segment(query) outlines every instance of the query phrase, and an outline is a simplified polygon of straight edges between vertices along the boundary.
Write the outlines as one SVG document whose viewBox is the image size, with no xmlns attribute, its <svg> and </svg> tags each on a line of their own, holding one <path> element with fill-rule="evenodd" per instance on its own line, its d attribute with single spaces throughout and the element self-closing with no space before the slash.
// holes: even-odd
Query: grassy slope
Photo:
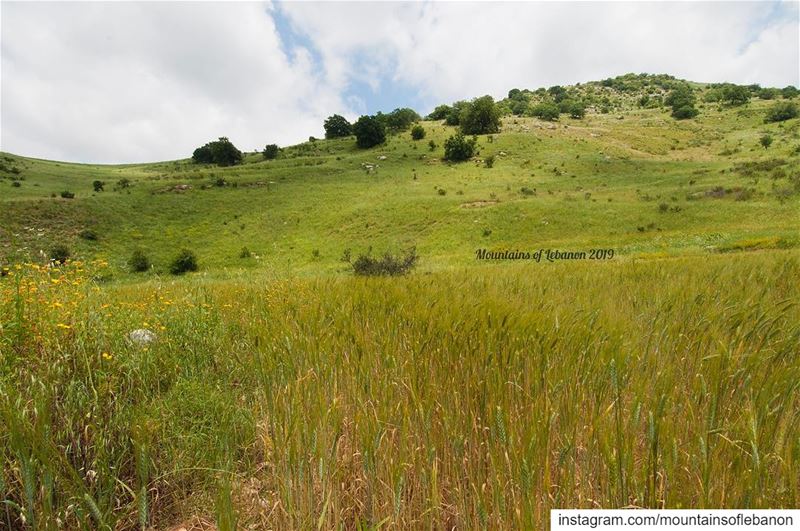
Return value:
<svg viewBox="0 0 800 531">
<path fill-rule="evenodd" d="M 675 122 L 659 109 L 635 110 L 549 124 L 528 118 L 505 118 L 502 134 L 480 138 L 481 156 L 498 155 L 492 170 L 476 162 L 450 165 L 440 161 L 443 141 L 453 130 L 438 123 L 425 123 L 429 138 L 413 143 L 408 134 L 392 137 L 386 146 L 365 151 L 357 150 L 350 139 L 310 143 L 288 148 L 279 160 L 265 161 L 251 154 L 244 165 L 231 168 L 201 167 L 185 162 L 119 166 L 74 165 L 13 157 L 25 178 L 19 189 L 2 180 L 0 254 L 17 258 L 64 240 L 82 257 L 106 257 L 121 275 L 132 248 L 143 247 L 161 270 L 180 246 L 196 249 L 206 270 L 253 268 L 299 273 L 335 271 L 345 247 L 360 253 L 372 245 L 378 253 L 416 244 L 422 257 L 422 267 L 431 270 L 474 263 L 474 250 L 480 247 L 534 249 L 546 246 L 578 251 L 597 246 L 609 247 L 624 255 L 698 253 L 744 240 L 765 239 L 787 246 L 797 246 L 798 195 L 780 202 L 773 189 L 792 187 L 787 178 L 771 179 L 769 171 L 748 175 L 730 171 L 736 163 L 781 158 L 786 177 L 797 171 L 798 120 L 763 125 L 764 110 L 771 102 L 754 101 L 746 107 L 718 110 L 708 105 L 697 120 Z M 747 201 L 707 197 L 702 193 L 715 187 L 756 189 L 754 196 Z M 87 227 L 100 234 L 97 243 L 80 240 L 76 234 Z M 758 146 L 758 138 L 767 131 L 776 139 L 768 151 Z M 133 180 L 133 187 L 120 191 L 110 190 L 123 177 Z M 90 185 L 94 179 L 105 180 L 107 191 L 94 194 Z M 74 200 L 49 197 L 65 188 L 77 193 Z M 237 256 L 244 245 L 260 258 L 241 260 Z M 366 174 L 361 163 L 378 163 L 377 173 Z M 660 203 L 680 208 L 680 212 L 659 213 Z M 169 191 L 180 183 L 194 187 L 186 192 Z M 210 186 L 217 177 L 226 179 L 228 187 Z M 476 201 L 497 201 L 487 206 L 466 208 Z M 426 144 L 432 138 L 440 147 L 430 153 Z M 519 193 L 522 187 L 537 190 L 533 197 Z"/>
<path fill-rule="evenodd" d="M 791 177 L 798 175 L 798 120 L 764 126 L 765 102 L 754 101 L 744 109 L 705 109 L 697 120 L 676 123 L 659 110 L 633 110 L 555 124 L 510 117 L 492 143 L 481 136 L 482 155 L 498 154 L 492 170 L 474 162 L 449 166 L 406 134 L 375 150 L 357 151 L 349 139 L 294 146 L 269 163 L 254 155 L 236 168 L 197 167 L 184 161 L 124 166 L 74 165 L 2 155 L 4 164 L 21 168 L 21 188 L 0 179 L 0 257 L 17 261 L 64 240 L 82 257 L 106 257 L 109 261 L 47 269 L 21 264 L 0 280 L 0 462 L 0 527 L 21 528 L 23 519 L 45 529 L 58 519 L 69 528 L 166 528 L 238 517 L 241 525 L 276 529 L 342 528 L 461 529 L 545 529 L 552 507 L 795 507 L 800 505 L 800 408 L 798 404 L 798 249 L 799 202 Z M 423 273 L 397 279 L 363 279 L 339 273 L 342 249 L 396 249 L 412 243 L 421 251 Z M 621 258 L 609 263 L 477 263 L 475 248 L 613 247 Z M 177 247 L 189 246 L 200 255 L 203 273 L 182 278 L 127 274 L 124 262 L 136 246 L 144 247 L 162 271 Z M 139 326 L 155 330 L 160 339 L 146 349 L 132 346 L 124 335 Z M 777 159 L 784 164 L 748 175 L 730 169 L 741 162 Z M 749 200 L 704 195 L 715 187 L 756 189 Z M 426 122 L 429 135 L 441 146 L 451 129 Z M 93 284 L 107 270 L 127 282 Z M 98 231 L 97 243 L 76 237 L 84 227 Z M 769 151 L 757 146 L 765 130 L 776 139 Z M 93 179 L 109 182 L 106 192 L 91 194 Z M 67 188 L 77 193 L 73 201 L 49 196 Z M 134 181 L 127 191 L 110 189 L 122 177 Z M 375 175 L 361 170 L 361 162 L 381 164 Z M 260 258 L 236 257 L 245 244 Z M 223 176 L 230 186 L 200 188 Z M 768 247 L 760 253 L 713 252 Z M 168 190 L 183 182 L 194 189 L 181 193 Z M 659 213 L 660 202 L 682 210 Z M 536 188 L 534 197 L 519 194 L 521 187 Z M 466 209 L 477 200 L 494 204 Z"/>
</svg>

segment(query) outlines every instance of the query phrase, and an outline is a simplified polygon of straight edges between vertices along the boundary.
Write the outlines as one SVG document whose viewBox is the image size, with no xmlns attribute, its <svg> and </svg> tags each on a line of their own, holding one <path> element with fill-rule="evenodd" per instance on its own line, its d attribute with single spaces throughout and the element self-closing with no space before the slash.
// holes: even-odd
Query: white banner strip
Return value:
<svg viewBox="0 0 800 531">
<path fill-rule="evenodd" d="M 551 531 L 586 531 L 590 530 L 613 531 L 683 531 L 691 530 L 712 531 L 789 531 L 800 530 L 800 510 L 750 510 L 746 509 L 720 510 L 668 510 L 634 509 L 610 510 L 594 509 L 553 509 L 550 514 L 551 524 Z"/>
</svg>

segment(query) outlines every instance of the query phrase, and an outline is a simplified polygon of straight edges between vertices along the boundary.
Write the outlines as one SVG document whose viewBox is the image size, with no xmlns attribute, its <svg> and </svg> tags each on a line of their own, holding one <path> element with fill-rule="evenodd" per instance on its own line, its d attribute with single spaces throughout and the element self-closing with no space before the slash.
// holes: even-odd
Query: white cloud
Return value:
<svg viewBox="0 0 800 531">
<path fill-rule="evenodd" d="M 667 73 L 698 81 L 759 82 L 766 85 L 798 84 L 799 68 L 797 4 L 780 5 L 763 2 L 567 3 L 541 2 L 537 3 L 432 3 L 324 4 L 292 3 L 281 6 L 297 28 L 302 28 L 323 54 L 329 79 L 338 86 L 345 84 L 348 73 L 363 71 L 363 52 L 379 51 L 383 62 L 394 66 L 385 76 L 416 88 L 430 104 L 487 93 L 502 96 L 511 87 L 529 88 L 594 80 L 629 72 Z M 775 10 L 783 10 L 783 17 L 775 17 Z"/>
<path fill-rule="evenodd" d="M 298 49 L 287 59 L 267 5 L 250 3 L 224 4 L 155 3 L 3 4 L 2 39 L 2 150 L 48 158 L 102 162 L 141 161 L 184 157 L 202 143 L 224 134 L 243 149 L 253 149 L 267 143 L 299 141 L 320 132 L 325 115 L 348 110 L 337 94 L 318 78 L 307 51 Z"/>
<path fill-rule="evenodd" d="M 335 112 L 348 115 L 376 110 L 363 108 L 364 95 L 353 87 L 371 86 L 378 91 L 392 83 L 429 105 L 490 93 L 501 97 L 512 87 L 529 88 L 593 80 L 629 72 L 667 73 L 698 81 L 729 81 L 779 86 L 800 83 L 798 2 L 542 3 L 287 3 L 276 6 L 250 3 L 2 3 L 1 149 L 13 152 L 54 159 L 108 162 L 141 161 L 184 157 L 198 145 L 223 134 L 248 151 L 269 142 L 285 144 L 320 134 L 323 118 Z M 320 58 L 319 65 L 301 45 L 286 50 L 275 21 L 276 8 Z"/>
</svg>

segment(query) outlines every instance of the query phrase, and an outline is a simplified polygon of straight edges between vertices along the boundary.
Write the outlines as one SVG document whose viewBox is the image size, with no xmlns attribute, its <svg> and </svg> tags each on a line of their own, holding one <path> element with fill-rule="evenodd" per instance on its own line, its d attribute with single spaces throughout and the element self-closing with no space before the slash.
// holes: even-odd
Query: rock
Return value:
<svg viewBox="0 0 800 531">
<path fill-rule="evenodd" d="M 377 157 L 378 160 L 385 160 L 388 158 L 384 155 L 382 155 Z"/>
<path fill-rule="evenodd" d="M 145 329 L 137 329 L 133 330 L 127 334 L 127 338 L 130 343 L 140 346 L 144 346 L 149 344 L 155 341 L 157 337 L 155 333 L 149 330 Z"/>
</svg>

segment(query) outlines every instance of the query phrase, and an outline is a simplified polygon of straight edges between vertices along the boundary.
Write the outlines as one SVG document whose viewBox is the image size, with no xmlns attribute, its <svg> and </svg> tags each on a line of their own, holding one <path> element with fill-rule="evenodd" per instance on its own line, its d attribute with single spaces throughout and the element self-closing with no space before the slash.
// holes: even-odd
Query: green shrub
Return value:
<svg viewBox="0 0 800 531">
<path fill-rule="evenodd" d="M 75 197 L 75 194 L 72 192 L 68 190 L 65 190 L 60 193 L 60 195 L 61 197 L 67 199 L 71 199 Z"/>
<path fill-rule="evenodd" d="M 467 160 L 474 155 L 476 144 L 476 138 L 468 139 L 460 132 L 446 139 L 444 146 L 444 159 L 450 161 L 458 162 Z"/>
<path fill-rule="evenodd" d="M 262 153 L 265 160 L 272 160 L 278 157 L 280 149 L 276 144 L 267 144 L 262 152 Z"/>
<path fill-rule="evenodd" d="M 765 119 L 765 123 L 770 123 L 788 120 L 798 116 L 798 108 L 796 104 L 792 102 L 777 102 L 770 107 L 767 111 Z"/>
<path fill-rule="evenodd" d="M 351 264 L 356 275 L 365 276 L 396 276 L 405 274 L 411 271 L 416 265 L 418 258 L 415 248 L 412 247 L 400 255 L 395 256 L 389 253 L 384 254 L 383 258 L 375 258 L 368 254 L 362 254 Z"/>
<path fill-rule="evenodd" d="M 424 128 L 420 125 L 415 125 L 411 130 L 411 136 L 412 140 L 421 140 L 426 136 L 426 132 Z"/>
<path fill-rule="evenodd" d="M 191 251 L 187 249 L 184 249 L 173 259 L 170 265 L 170 273 L 177 275 L 198 270 L 198 264 L 196 255 Z"/>
<path fill-rule="evenodd" d="M 252 257 L 252 254 L 248 247 L 247 248 L 246 246 L 241 249 L 239 254 L 239 258 L 244 259 Z"/>
<path fill-rule="evenodd" d="M 429 150 L 432 151 L 436 149 L 437 147 L 437 145 L 434 140 L 430 140 L 428 144 Z"/>
<path fill-rule="evenodd" d="M 142 272 L 147 271 L 150 267 L 150 262 L 143 250 L 139 249 L 135 249 L 132 254 L 128 261 L 129 269 L 133 272 Z"/>
<path fill-rule="evenodd" d="M 553 121 L 558 120 L 560 112 L 559 107 L 555 103 L 545 102 L 537 105 L 531 110 L 531 114 L 536 117 L 546 121 Z"/>
<path fill-rule="evenodd" d="M 495 162 L 495 155 L 490 155 L 485 158 L 484 164 L 485 163 L 486 168 L 492 168 Z"/>
<path fill-rule="evenodd" d="M 93 186 L 93 190 L 96 192 L 100 192 L 104 191 L 104 187 L 105 183 L 106 182 L 98 180 L 94 180 L 92 184 Z"/>
<path fill-rule="evenodd" d="M 64 264 L 70 257 L 71 253 L 69 249 L 66 245 L 62 244 L 55 244 L 50 250 L 49 255 L 50 259 L 60 264 Z"/>
<path fill-rule="evenodd" d="M 765 149 L 769 148 L 773 141 L 773 139 L 770 135 L 766 134 L 768 135 L 763 135 L 760 139 L 760 143 Z"/>
</svg>

